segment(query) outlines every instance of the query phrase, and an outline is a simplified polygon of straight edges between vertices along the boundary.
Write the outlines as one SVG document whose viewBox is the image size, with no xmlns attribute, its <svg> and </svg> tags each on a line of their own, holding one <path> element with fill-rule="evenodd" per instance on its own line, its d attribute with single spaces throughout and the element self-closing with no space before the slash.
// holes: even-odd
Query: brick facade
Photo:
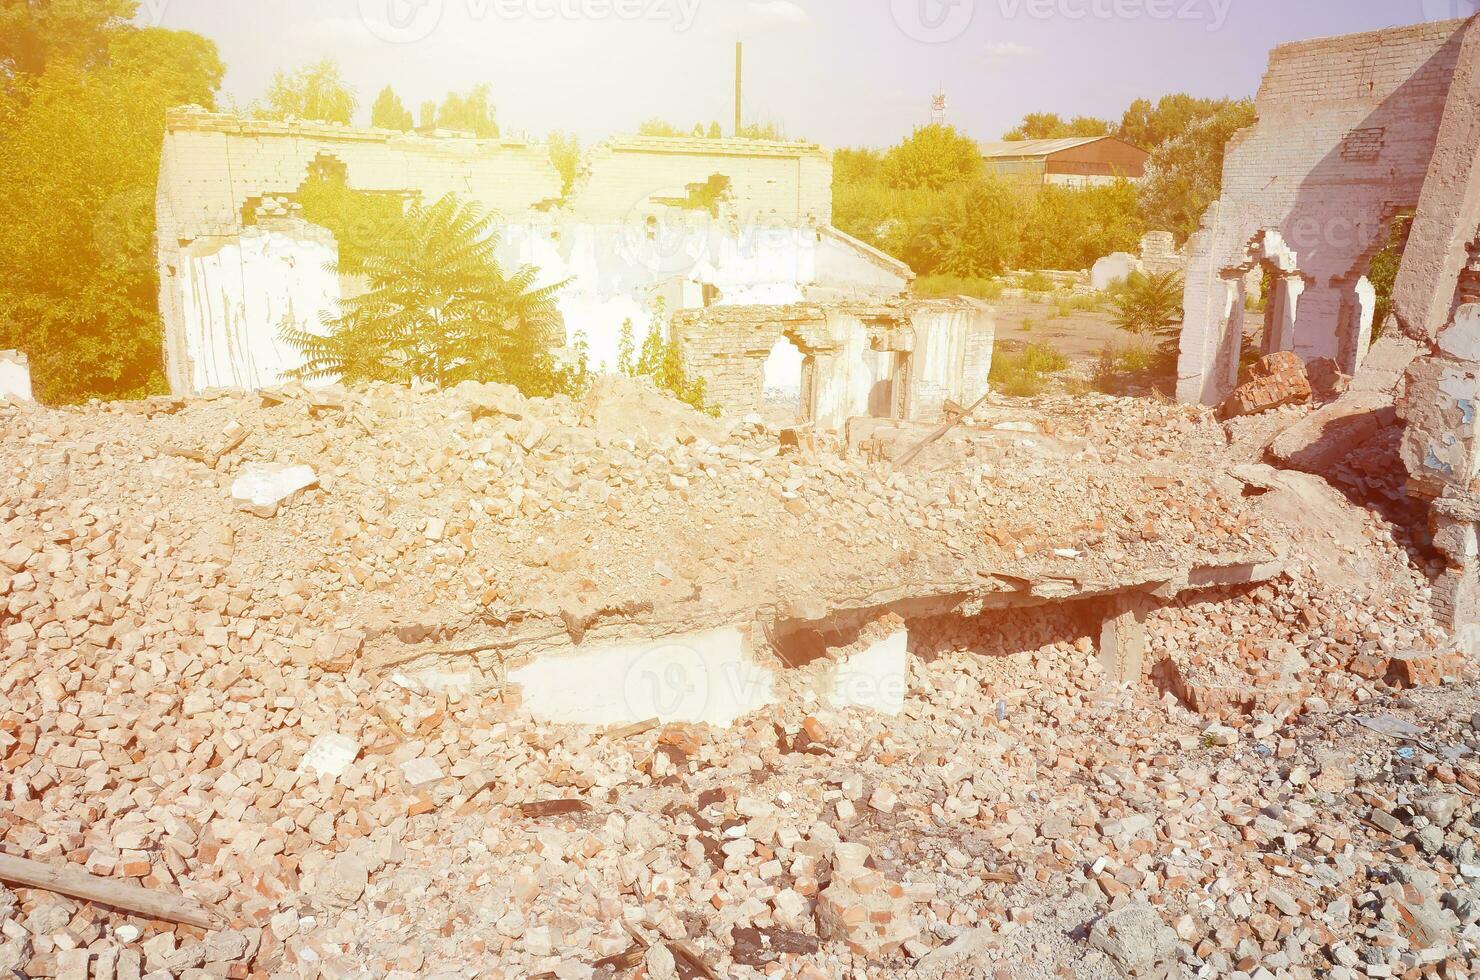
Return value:
<svg viewBox="0 0 1480 980">
<path fill-rule="evenodd" d="M 1273 269 L 1270 241 L 1289 262 L 1275 270 L 1283 276 L 1288 321 L 1266 338 L 1266 350 L 1291 349 L 1307 360 L 1331 356 L 1352 372 L 1365 354 L 1372 313 L 1359 286 L 1372 257 L 1385 243 L 1390 222 L 1399 213 L 1417 208 L 1433 162 L 1441 128 L 1473 22 L 1451 21 L 1281 46 L 1274 51 L 1257 100 L 1258 122 L 1232 139 L 1225 158 L 1223 192 L 1190 242 L 1178 390 L 1181 400 L 1217 404 L 1235 384 L 1244 322 L 1244 279 L 1262 264 Z"/>
</svg>

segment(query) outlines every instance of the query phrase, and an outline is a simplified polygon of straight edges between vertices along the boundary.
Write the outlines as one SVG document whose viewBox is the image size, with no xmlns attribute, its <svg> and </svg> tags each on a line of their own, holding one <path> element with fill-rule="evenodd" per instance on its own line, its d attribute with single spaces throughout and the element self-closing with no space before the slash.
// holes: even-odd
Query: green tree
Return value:
<svg viewBox="0 0 1480 980">
<path fill-rule="evenodd" d="M 1018 126 L 1004 135 L 1004 139 L 1010 141 L 1106 136 L 1111 134 L 1113 127 L 1110 122 L 1092 117 L 1080 116 L 1068 121 L 1054 113 L 1029 113 Z"/>
<path fill-rule="evenodd" d="M 1252 101 L 1231 103 L 1219 113 L 1196 122 L 1186 131 L 1163 142 L 1151 155 L 1140 189 L 1140 204 L 1148 228 L 1172 231 L 1182 242 L 1198 229 L 1203 213 L 1221 194 L 1224 153 L 1226 145 L 1234 133 L 1253 124 L 1256 117 Z"/>
<path fill-rule="evenodd" d="M 765 141 L 785 141 L 786 137 L 779 124 L 771 122 L 763 123 L 749 123 L 742 126 L 737 134 L 737 138 L 750 140 Z"/>
<path fill-rule="evenodd" d="M 1169 140 L 1184 134 L 1201 122 L 1229 110 L 1236 105 L 1236 100 L 1201 98 L 1180 93 L 1164 96 L 1154 104 L 1148 99 L 1137 99 L 1124 113 L 1117 135 L 1122 139 L 1148 151 L 1154 151 Z"/>
<path fill-rule="evenodd" d="M 437 120 L 438 104 L 433 100 L 429 100 L 422 103 L 419 112 L 419 124 L 422 129 L 435 129 L 437 125 Z"/>
<path fill-rule="evenodd" d="M 470 133 L 479 138 L 496 138 L 500 133 L 496 123 L 494 106 L 491 101 L 491 88 L 486 84 L 479 84 L 466 93 L 450 93 L 437 110 L 436 126 L 441 129 Z"/>
<path fill-rule="evenodd" d="M 1014 263 L 1020 269 L 1087 269 L 1101 256 L 1118 251 L 1136 251 L 1145 229 L 1139 210 L 1136 186 L 1128 181 L 1121 180 L 1108 185 L 1074 188 L 1046 185 L 1036 189 L 1027 199 L 1019 218 L 1021 247 Z"/>
<path fill-rule="evenodd" d="M 254 108 L 254 115 L 259 118 L 281 120 L 292 118 L 349 124 L 358 105 L 358 100 L 343 78 L 337 63 L 330 58 L 291 72 L 278 71 L 266 94 L 264 103 Z"/>
<path fill-rule="evenodd" d="M 108 14 L 84 49 L 77 37 L 55 45 L 43 32 L 27 36 L 22 55 L 8 54 L 11 74 L 0 87 L 0 158 L 5 176 L 0 182 L 0 348 L 16 347 L 29 354 L 37 397 L 50 403 L 143 396 L 164 391 L 157 271 L 154 257 L 155 195 L 166 108 L 190 102 L 212 108 L 224 71 L 213 43 L 193 33 L 121 25 L 116 4 L 92 3 L 94 9 Z M 71 22 L 81 3 L 45 4 L 50 26 Z M 39 75 L 19 69 L 42 65 Z M 11 3 L 2 8 L 8 18 L 16 9 Z"/>
<path fill-rule="evenodd" d="M 1167 328 L 1182 323 L 1184 282 L 1180 274 L 1173 272 L 1148 275 L 1134 270 L 1114 296 L 1114 319 L 1119 328 L 1136 335 L 1165 332 Z"/>
<path fill-rule="evenodd" d="M 899 145 L 889 150 L 881 163 L 885 184 L 898 189 L 925 188 L 935 190 L 978 177 L 984 171 L 984 163 L 978 143 L 949 126 L 934 124 L 916 129 L 913 134 Z"/>
<path fill-rule="evenodd" d="M 345 301 L 340 317 L 326 319 L 323 334 L 285 325 L 283 338 L 303 355 L 305 363 L 296 376 L 307 379 L 337 376 L 350 383 L 380 380 L 407 383 L 416 378 L 446 386 L 469 380 L 512 383 L 531 396 L 547 395 L 563 388 L 566 380 L 553 355 L 552 333 L 561 326 L 554 296 L 564 283 L 536 289 L 537 270 L 526 265 L 506 276 L 495 257 L 498 241 L 491 216 L 449 194 L 429 207 L 413 206 L 408 213 L 404 238 L 379 242 L 364 260 L 363 271 L 371 287 L 364 295 Z"/>
<path fill-rule="evenodd" d="M 414 128 L 415 123 L 411 112 L 407 109 L 391 87 L 387 86 L 380 93 L 371 108 L 371 126 L 379 128 L 408 132 Z"/>
<path fill-rule="evenodd" d="M 942 196 L 939 204 L 910 244 L 905 260 L 921 275 L 943 275 L 972 278 L 998 275 L 1007 269 L 1017 256 L 1021 231 L 1018 216 L 1020 205 L 1017 194 L 1006 182 L 994 177 L 982 177 L 966 187 Z"/>
<path fill-rule="evenodd" d="M 110 44 L 137 11 L 137 0 L 0 0 L 0 82 L 20 76 L 40 76 L 52 62 L 67 61 L 82 71 L 106 63 Z"/>
<path fill-rule="evenodd" d="M 671 138 L 688 136 L 688 132 L 681 130 L 667 121 L 656 117 L 645 120 L 638 125 L 637 136 Z"/>
<path fill-rule="evenodd" d="M 340 272 L 353 275 L 363 274 L 368 257 L 387 242 L 404 240 L 408 234 L 404 203 L 398 196 L 360 191 L 350 188 L 342 172 L 318 171 L 312 169 L 295 196 L 307 221 L 333 231 L 338 247 Z"/>
</svg>

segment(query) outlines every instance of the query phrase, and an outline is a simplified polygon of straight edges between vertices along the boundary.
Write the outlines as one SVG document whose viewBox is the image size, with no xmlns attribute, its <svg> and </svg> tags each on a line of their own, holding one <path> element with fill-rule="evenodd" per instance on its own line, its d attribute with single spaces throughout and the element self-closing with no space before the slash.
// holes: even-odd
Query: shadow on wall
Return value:
<svg viewBox="0 0 1480 980">
<path fill-rule="evenodd" d="M 1259 121 L 1231 141 L 1225 159 L 1225 189 L 1198 235 L 1210 236 L 1208 259 L 1190 262 L 1178 395 L 1184 400 L 1217 403 L 1236 385 L 1243 337 L 1246 274 L 1260 265 L 1275 275 L 1275 295 L 1268 297 L 1268 351 L 1291 349 L 1307 360 L 1328 356 L 1353 373 L 1370 345 L 1377 297 L 1367 277 L 1373 258 L 1388 245 L 1393 222 L 1416 207 L 1434 152 L 1443 111 L 1466 31 L 1457 29 L 1371 110 L 1357 115 L 1344 107 L 1374 87 L 1391 35 L 1393 45 L 1424 42 L 1419 28 L 1387 32 L 1362 49 L 1320 41 L 1312 51 L 1275 55 L 1259 103 Z M 1332 143 L 1331 149 L 1299 173 L 1291 158 L 1301 142 Z M 1339 99 L 1338 85 L 1353 88 L 1350 99 Z M 1334 67 L 1343 56 L 1350 67 Z"/>
</svg>

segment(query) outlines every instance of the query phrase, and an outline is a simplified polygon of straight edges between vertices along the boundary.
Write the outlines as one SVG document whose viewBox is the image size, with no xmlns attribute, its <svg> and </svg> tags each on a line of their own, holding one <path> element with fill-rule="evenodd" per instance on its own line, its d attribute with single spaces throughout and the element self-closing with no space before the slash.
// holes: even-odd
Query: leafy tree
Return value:
<svg viewBox="0 0 1480 980">
<path fill-rule="evenodd" d="M 927 274 L 967 277 L 996 276 L 1006 270 L 1017 254 L 1021 232 L 1018 219 L 1019 203 L 1017 196 L 1007 183 L 995 177 L 982 177 L 965 188 L 943 196 L 937 209 L 926 222 L 909 247 L 906 258 L 916 271 Z"/>
<path fill-rule="evenodd" d="M 646 119 L 638 125 L 637 136 L 650 137 L 672 138 L 689 136 L 689 133 L 660 118 L 654 118 Z"/>
<path fill-rule="evenodd" d="M 934 191 L 978 177 L 985 169 L 978 143 L 947 125 L 933 124 L 916 129 L 912 135 L 885 155 L 882 166 L 885 184 L 898 189 L 926 188 Z"/>
<path fill-rule="evenodd" d="M 868 148 L 843 148 L 833 152 L 834 182 L 849 185 L 882 181 L 883 156 L 879 151 Z"/>
<path fill-rule="evenodd" d="M 785 141 L 786 137 L 779 124 L 772 122 L 764 123 L 750 123 L 742 125 L 736 137 L 740 139 L 764 141 Z"/>
<path fill-rule="evenodd" d="M 1217 114 L 1194 123 L 1186 132 L 1165 141 L 1152 153 L 1140 189 L 1140 205 L 1148 227 L 1172 231 L 1183 242 L 1196 230 L 1204 213 L 1221 192 L 1223 163 L 1225 146 L 1234 133 L 1251 125 L 1256 120 L 1253 102 L 1232 102 Z"/>
<path fill-rule="evenodd" d="M 422 129 L 434 129 L 437 125 L 437 120 L 438 104 L 433 100 L 429 100 L 422 103 L 419 113 L 419 124 Z"/>
<path fill-rule="evenodd" d="M 562 132 L 554 132 L 548 138 L 550 160 L 562 177 L 562 196 L 568 196 L 573 188 L 579 169 L 581 158 L 581 149 L 579 139 L 573 134 Z"/>
<path fill-rule="evenodd" d="M 309 175 L 295 196 L 306 220 L 330 230 L 337 240 L 340 272 L 353 275 L 363 274 L 368 257 L 387 242 L 405 240 L 409 234 L 403 200 L 398 196 L 360 191 L 350 188 L 342 172 L 318 171 L 311 168 Z"/>
<path fill-rule="evenodd" d="M 1039 269 L 1087 269 L 1100 257 L 1115 251 L 1136 251 L 1145 229 L 1139 212 L 1136 185 L 1123 180 L 1108 185 L 1074 188 L 1051 185 L 1042 186 L 1029 196 L 1021 215 L 1021 248 L 1013 264 L 1020 268 Z"/>
<path fill-rule="evenodd" d="M 436 126 L 442 129 L 470 133 L 479 138 L 495 138 L 500 134 L 495 118 L 495 111 L 491 101 L 491 89 L 487 84 L 479 84 L 465 94 L 453 93 L 448 95 L 436 112 Z"/>
<path fill-rule="evenodd" d="M 30 356 L 37 397 L 50 403 L 143 396 L 164 391 L 157 271 L 154 257 L 155 195 L 166 108 L 189 102 L 212 108 L 224 71 L 213 43 L 192 33 L 119 24 L 118 15 L 128 5 L 66 3 L 20 4 L 20 11 L 44 6 L 43 31 L 28 34 L 20 56 L 10 52 L 9 75 L 0 86 L 0 158 L 5 176 L 0 181 L 0 347 L 18 347 Z M 68 22 L 86 5 L 106 15 L 83 48 L 78 37 L 54 43 L 45 31 Z M 0 29 L 1 44 L 15 45 L 15 37 Z M 15 4 L 0 7 L 6 18 L 16 13 Z M 39 75 L 21 68 L 42 65 Z"/>
<path fill-rule="evenodd" d="M 537 270 L 526 265 L 506 276 L 495 257 L 498 241 L 491 216 L 449 194 L 429 207 L 414 206 L 408 211 L 406 238 L 377 243 L 362 265 L 370 286 L 367 293 L 344 302 L 341 316 L 326 319 L 323 335 L 287 324 L 282 335 L 306 360 L 296 376 L 307 379 L 337 376 L 350 383 L 380 380 L 404 383 L 419 378 L 446 386 L 469 380 L 512 383 L 528 395 L 547 395 L 564 388 L 567 380 L 554 359 L 549 335 L 560 326 L 554 296 L 564 283 L 535 289 Z"/>
<path fill-rule="evenodd" d="M 137 12 L 137 0 L 0 0 L 0 81 L 21 76 L 39 76 L 53 62 L 67 61 L 82 71 L 106 63 L 109 47 L 115 37 Z"/>
<path fill-rule="evenodd" d="M 358 105 L 358 100 L 343 78 L 337 63 L 330 58 L 291 72 L 277 71 L 265 97 L 265 103 L 254 108 L 257 118 L 281 120 L 292 118 L 349 124 Z"/>
<path fill-rule="evenodd" d="M 1228 110 L 1237 104 L 1235 100 L 1201 98 L 1179 93 L 1163 97 L 1154 104 L 1148 99 L 1138 99 L 1125 111 L 1116 136 L 1148 151 L 1154 151 L 1168 141 L 1185 133 L 1201 122 Z"/>
<path fill-rule="evenodd" d="M 407 109 L 391 87 L 387 86 L 380 93 L 371 108 L 371 126 L 379 128 L 408 132 L 414 128 L 415 123 L 411 112 Z"/>
<path fill-rule="evenodd" d="M 709 139 L 719 139 L 723 138 L 723 132 L 718 121 L 712 121 L 706 135 Z"/>
<path fill-rule="evenodd" d="M 1149 274 L 1134 270 L 1114 296 L 1114 318 L 1118 327 L 1136 335 L 1165 332 L 1167 328 L 1182 323 L 1184 284 L 1182 276 L 1175 272 Z"/>
<path fill-rule="evenodd" d="M 1029 113 L 1018 126 L 1003 136 L 1008 141 L 1106 136 L 1111 134 L 1113 127 L 1111 122 L 1083 115 L 1067 121 L 1053 113 Z"/>
</svg>

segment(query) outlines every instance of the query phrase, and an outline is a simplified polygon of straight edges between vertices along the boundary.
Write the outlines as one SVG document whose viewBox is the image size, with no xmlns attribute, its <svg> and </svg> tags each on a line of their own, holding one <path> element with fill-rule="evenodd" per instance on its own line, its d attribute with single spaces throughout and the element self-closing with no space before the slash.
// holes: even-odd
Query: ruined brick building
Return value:
<svg viewBox="0 0 1480 980">
<path fill-rule="evenodd" d="M 1263 315 L 1261 343 L 1265 351 L 1293 350 L 1307 360 L 1333 357 L 1350 374 L 1362 362 L 1374 332 L 1375 292 L 1366 277 L 1373 257 L 1387 242 L 1393 221 L 1418 210 L 1425 200 L 1462 177 L 1465 157 L 1475 154 L 1475 134 L 1464 132 L 1461 119 L 1475 104 L 1470 77 L 1480 53 L 1474 22 L 1454 21 L 1283 45 L 1275 49 L 1257 99 L 1258 121 L 1229 142 L 1222 192 L 1190 242 L 1178 386 L 1180 400 L 1216 404 L 1234 387 L 1243 336 L 1257 327 L 1247 309 L 1250 272 L 1268 272 L 1271 289 Z M 1406 280 L 1422 272 L 1431 289 L 1443 291 L 1432 250 L 1450 248 L 1420 232 L 1404 261 Z M 1423 313 L 1430 319 L 1449 305 L 1448 297 Z M 1438 218 L 1422 212 L 1416 224 L 1420 229 Z"/>
<path fill-rule="evenodd" d="M 1218 403 L 1238 378 L 1241 349 L 1253 330 L 1246 303 L 1250 273 L 1265 272 L 1272 287 L 1263 316 L 1261 346 L 1265 352 L 1292 350 L 1306 360 L 1329 357 L 1358 379 L 1352 395 L 1320 411 L 1304 429 L 1314 438 L 1345 440 L 1349 433 L 1370 432 L 1363 420 L 1395 406 L 1405 425 L 1402 454 L 1413 492 L 1430 502 L 1434 541 L 1449 565 L 1434 589 L 1441 614 L 1456 623 L 1480 620 L 1480 498 L 1477 494 L 1476 407 L 1480 389 L 1480 17 L 1281 46 L 1274 51 L 1258 100 L 1258 122 L 1232 139 L 1227 151 L 1222 198 L 1210 210 L 1190 243 L 1177 394 L 1184 402 Z M 1392 224 L 1412 216 L 1382 341 L 1384 351 L 1367 363 L 1374 331 L 1375 291 L 1366 276 L 1373 257 L 1389 241 Z"/>
<path fill-rule="evenodd" d="M 715 310 L 713 336 L 692 316 L 678 335 L 688 361 L 709 383 L 719 406 L 735 412 L 757 408 L 767 390 L 783 392 L 809 418 L 841 419 L 883 408 L 937 409 L 945 397 L 972 400 L 984 390 L 993 330 L 988 310 L 966 301 L 920 304 L 906 298 L 913 275 L 906 266 L 831 227 L 831 157 L 814 144 L 720 139 L 617 139 L 591 149 L 568 193 L 545 145 L 522 140 L 410 134 L 308 122 L 277 123 L 180 108 L 168 115 L 158 196 L 160 277 L 168 378 L 176 393 L 274 384 L 300 361 L 278 334 L 285 323 L 314 328 L 358 284 L 336 273 L 337 245 L 328 230 L 308 224 L 294 209 L 294 197 L 314 170 L 333 169 L 355 190 L 429 202 L 452 192 L 497 214 L 501 263 L 538 267 L 542 283 L 568 281 L 558 299 L 568 338 L 583 334 L 597 367 L 615 365 L 623 322 L 631 321 L 639 341 L 654 313 Z M 778 324 L 818 317 L 830 326 L 797 333 Z M 739 320 L 753 323 L 741 348 L 727 347 Z"/>
</svg>

